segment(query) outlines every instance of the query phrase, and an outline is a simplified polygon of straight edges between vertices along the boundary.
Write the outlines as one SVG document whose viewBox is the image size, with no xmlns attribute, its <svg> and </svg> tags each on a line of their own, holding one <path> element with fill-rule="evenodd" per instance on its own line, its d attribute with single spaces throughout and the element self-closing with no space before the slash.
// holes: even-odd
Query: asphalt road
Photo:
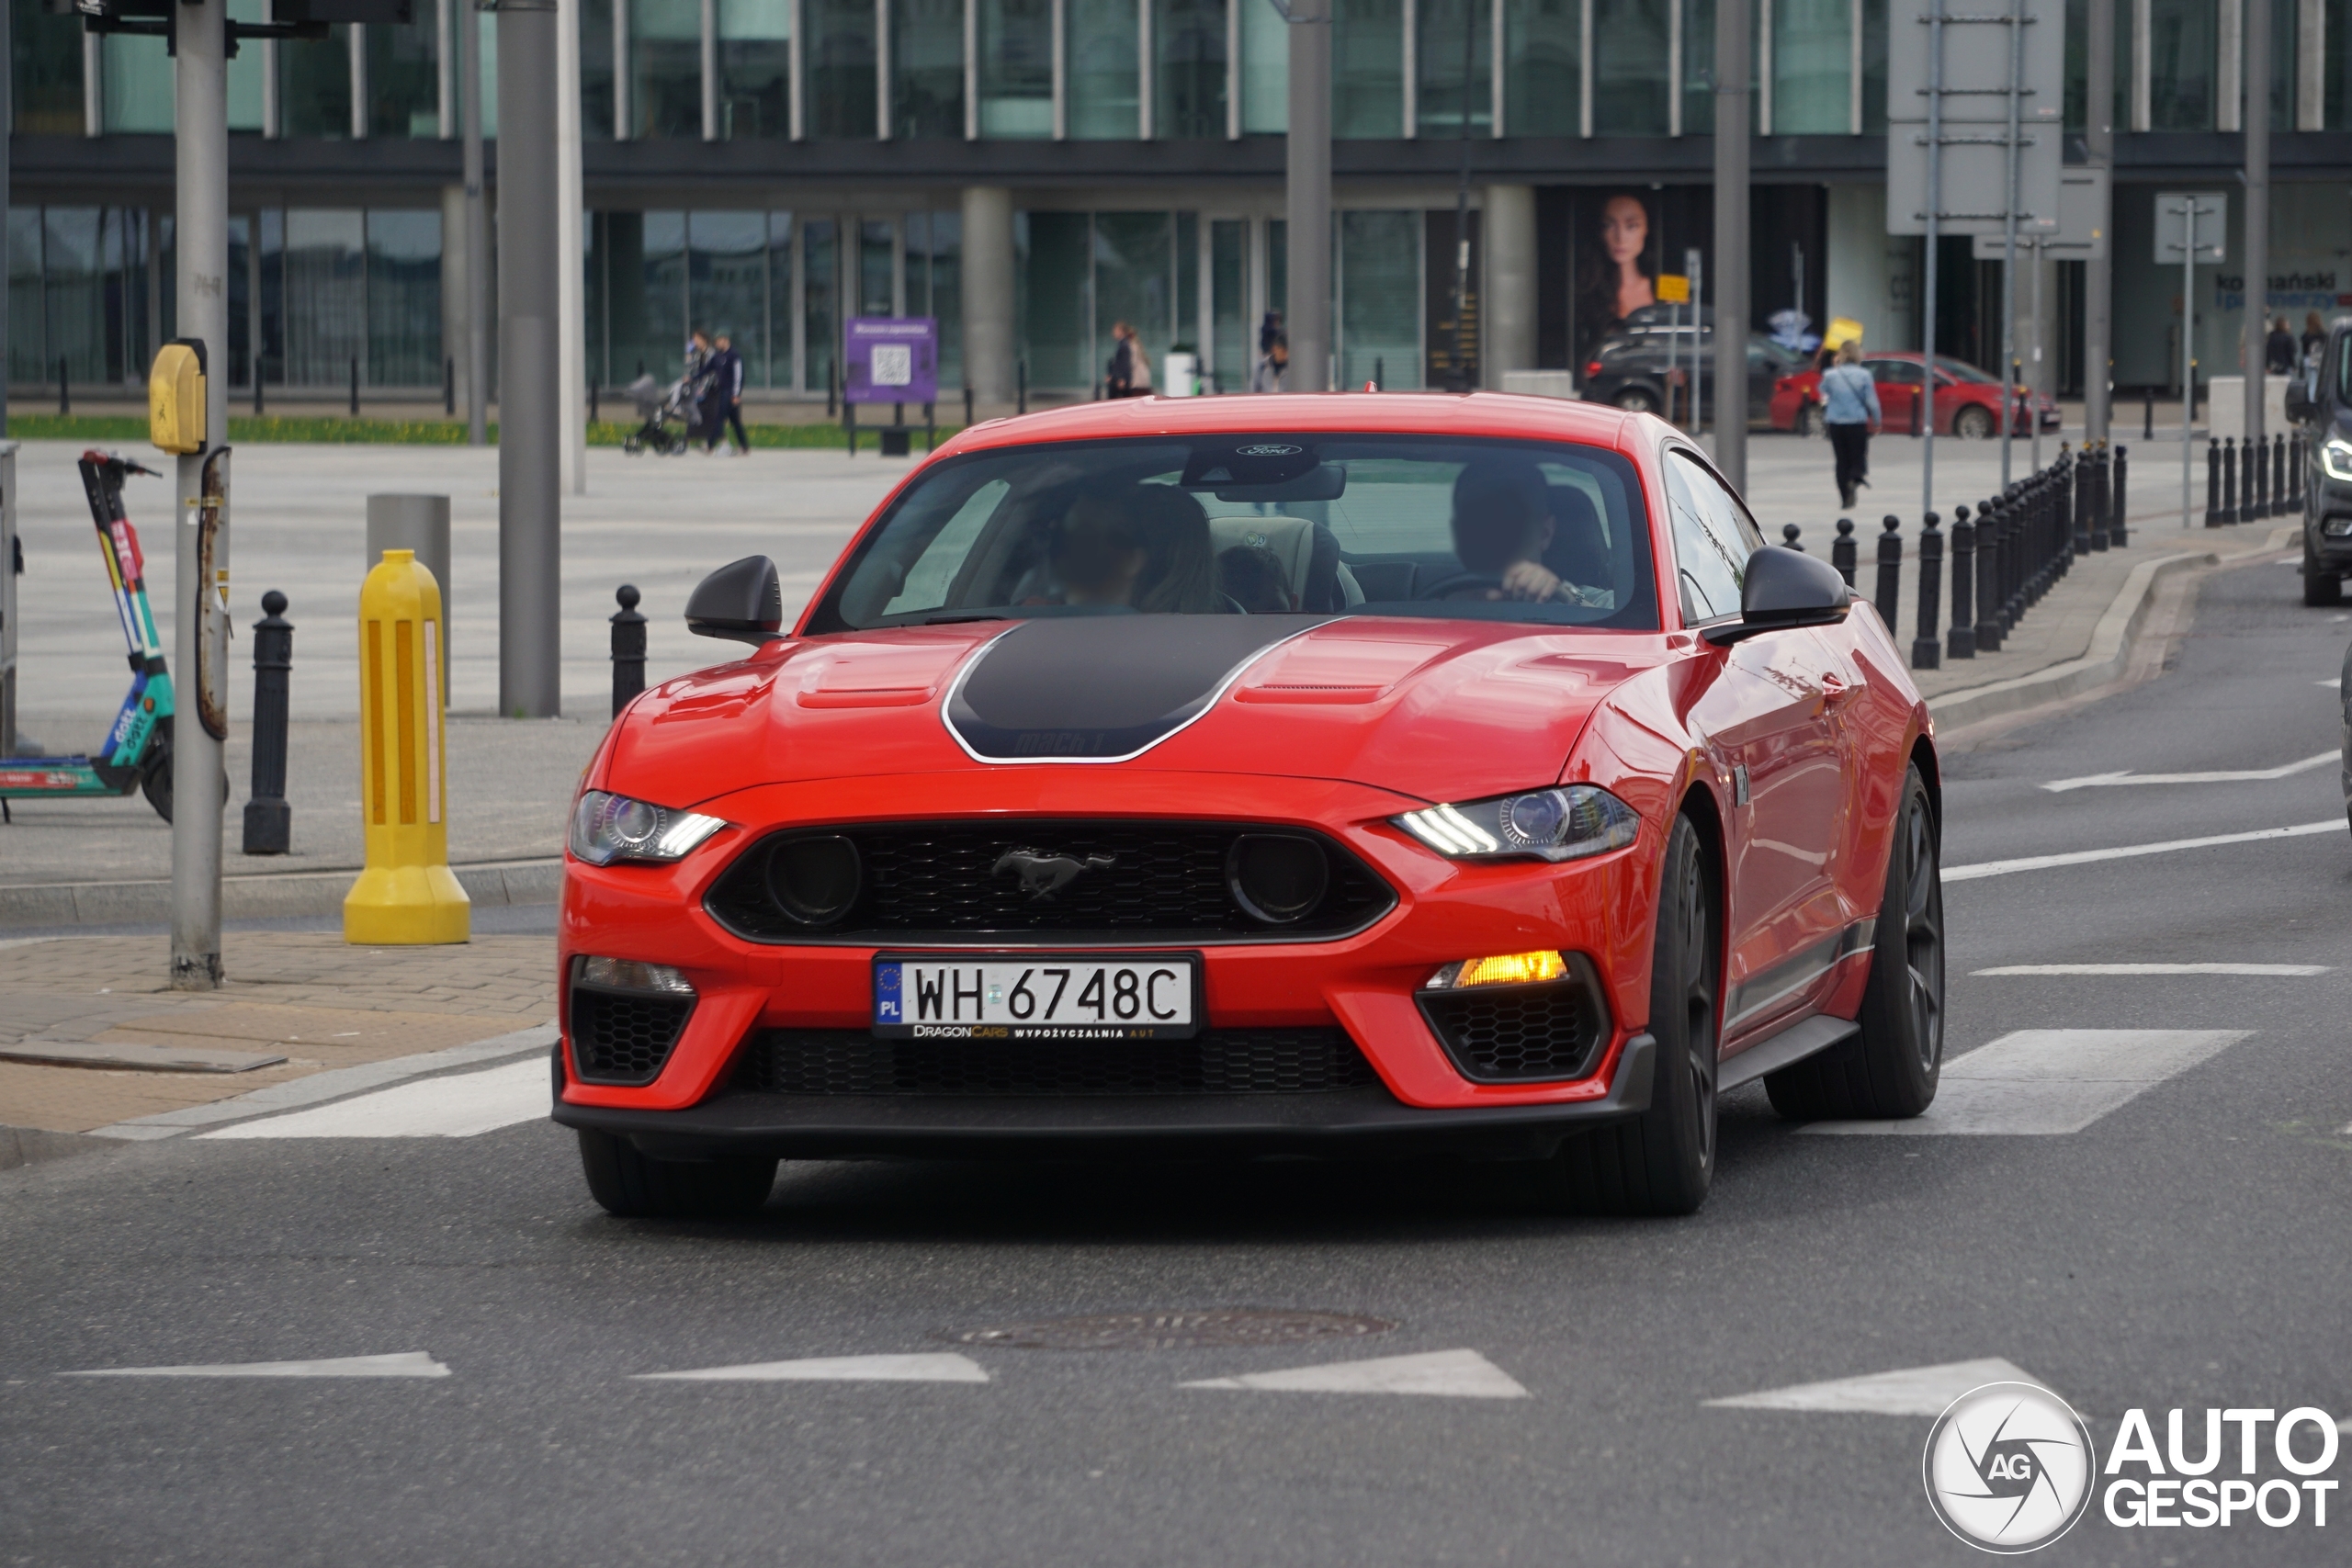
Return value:
<svg viewBox="0 0 2352 1568">
<path fill-rule="evenodd" d="M 2268 771 L 2333 750 L 2346 615 L 2301 608 L 2292 570 L 2266 563 L 2211 577 L 2162 678 L 1948 761 L 1948 867 L 2327 822 L 2312 833 L 1951 880 L 1951 1054 L 2027 1030 L 2232 1031 L 2225 1043 L 2116 1103 L 2111 1084 L 2057 1086 L 2108 1107 L 2072 1133 L 1815 1136 L 1776 1121 L 1756 1089 L 1726 1101 L 1715 1196 L 1687 1222 L 1566 1222 L 1541 1215 L 1510 1168 L 1450 1164 L 788 1167 L 761 1219 L 733 1227 L 609 1221 L 587 1201 L 567 1136 L 539 1122 L 466 1138 L 170 1141 L 0 1176 L 0 1561 L 23 1563 L 1900 1563 L 1980 1562 L 1931 1517 L 1919 1484 L 1926 1416 L 1720 1407 L 1705 1402 L 1795 1384 L 2001 1357 L 2075 1403 L 2104 1449 L 2126 1409 L 2223 1406 L 2352 1412 L 2344 1215 L 2352 1192 L 2352 1091 L 2344 1071 L 2352 862 L 2333 763 L 2268 779 L 2041 788 L 2092 774 Z M 1057 1350 L 956 1342 L 958 1332 L 1076 1315 L 1218 1308 L 1362 1314 L 1395 1325 L 1354 1339 L 1220 1348 Z M 2055 1563 L 2341 1561 L 2342 1494 L 2328 1527 L 2120 1529 L 2093 1512 L 2041 1560 Z M 1193 1379 L 1471 1349 L 1526 1393 L 1508 1399 L 1179 1388 Z M 987 1382 L 643 1382 L 637 1375 L 799 1357 L 963 1353 Z M 449 1370 L 434 1379 L 83 1379 L 68 1371 L 415 1353 Z M 1976 975 L 2017 965 L 2189 963 L 2324 966 L 2297 975 Z M 2048 1113 L 2055 1089 L 2031 1080 L 1972 1102 L 2000 1115 Z"/>
</svg>

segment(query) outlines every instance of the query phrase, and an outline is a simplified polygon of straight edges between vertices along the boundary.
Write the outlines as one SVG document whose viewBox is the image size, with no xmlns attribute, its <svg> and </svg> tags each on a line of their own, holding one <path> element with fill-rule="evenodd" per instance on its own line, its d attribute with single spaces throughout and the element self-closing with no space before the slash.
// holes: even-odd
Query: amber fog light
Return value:
<svg viewBox="0 0 2352 1568">
<path fill-rule="evenodd" d="M 862 887 L 862 863 L 855 844 L 844 836 L 826 835 L 786 840 L 770 852 L 766 878 L 769 893 L 778 908 L 793 920 L 808 927 L 831 925 L 846 914 L 854 903 Z"/>
<path fill-rule="evenodd" d="M 1311 914 L 1320 905 L 1329 884 L 1329 867 L 1323 847 L 1312 839 L 1289 834 L 1245 834 L 1237 839 L 1227 855 L 1227 887 L 1241 908 L 1256 920 L 1276 925 L 1295 923 Z"/>
</svg>

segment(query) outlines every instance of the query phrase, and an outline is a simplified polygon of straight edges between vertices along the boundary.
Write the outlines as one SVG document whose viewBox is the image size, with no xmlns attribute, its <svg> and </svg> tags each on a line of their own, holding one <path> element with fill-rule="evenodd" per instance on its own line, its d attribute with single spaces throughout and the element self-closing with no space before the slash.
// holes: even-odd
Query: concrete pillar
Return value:
<svg viewBox="0 0 2352 1568">
<path fill-rule="evenodd" d="M 466 225 L 467 209 L 464 186 L 456 184 L 441 188 L 441 328 L 445 374 L 449 359 L 455 362 L 456 407 L 461 412 L 469 407 L 469 357 L 467 351 L 468 306 Z"/>
<path fill-rule="evenodd" d="M 1505 371 L 1535 367 L 1537 360 L 1537 251 L 1534 187 L 1517 184 L 1487 186 L 1483 196 L 1482 233 L 1485 254 L 1484 340 L 1480 353 L 1481 384 L 1489 389 L 1501 389 Z"/>
<path fill-rule="evenodd" d="M 965 376 L 979 402 L 1008 403 L 1014 400 L 1019 347 L 1015 336 L 1015 258 L 1012 191 L 1004 186 L 967 186 L 962 200 L 962 298 Z"/>
</svg>

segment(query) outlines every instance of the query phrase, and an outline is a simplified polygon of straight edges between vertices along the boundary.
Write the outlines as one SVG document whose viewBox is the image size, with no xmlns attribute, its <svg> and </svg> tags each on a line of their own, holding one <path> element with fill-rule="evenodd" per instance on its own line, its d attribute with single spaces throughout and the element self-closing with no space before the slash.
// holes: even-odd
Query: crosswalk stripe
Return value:
<svg viewBox="0 0 2352 1568">
<path fill-rule="evenodd" d="M 373 1379 L 390 1378 L 444 1378 L 451 1375 L 448 1368 L 423 1351 L 306 1360 L 101 1369 L 63 1372 L 58 1375 L 75 1377 L 112 1377 Z"/>
<path fill-rule="evenodd" d="M 1709 1407 L 1936 1416 L 1964 1393 L 1987 1383 L 2004 1382 L 2041 1382 L 2007 1360 L 1994 1358 L 1905 1369 L 1852 1378 L 1802 1384 L 1703 1402 Z"/>
<path fill-rule="evenodd" d="M 1924 1114 L 1907 1120 L 1813 1122 L 1798 1129 L 1804 1134 L 1856 1135 L 2052 1134 L 2078 1132 L 2163 1081 L 2202 1063 L 2250 1034 L 2251 1031 L 2198 1031 L 2064 1029 L 2017 1031 L 1944 1064 L 1938 1098 Z"/>
<path fill-rule="evenodd" d="M 2274 781 L 2291 776 L 2339 760 L 2340 750 L 2333 750 L 2291 762 L 2260 770 L 2185 772 L 2169 773 L 2138 773 L 2128 770 L 2047 782 L 2040 786 L 2046 792 L 2064 793 L 2089 787 L 2111 787 L 2144 784 L 2176 784 Z"/>
<path fill-rule="evenodd" d="M 1327 1364 L 1183 1382 L 1185 1388 L 1448 1396 L 1472 1398 L 1519 1399 L 1530 1397 L 1526 1389 L 1474 1349 L 1457 1349 L 1423 1354 Z"/>
<path fill-rule="evenodd" d="M 548 1116 L 550 1104 L 549 1069 L 544 1060 L 535 1055 L 489 1070 L 422 1079 L 297 1112 L 233 1124 L 198 1134 L 202 1139 L 466 1137 Z"/>
<path fill-rule="evenodd" d="M 971 1359 L 954 1353 L 913 1353 L 816 1358 L 637 1375 L 633 1381 L 732 1382 L 826 1381 L 831 1382 L 921 1382 L 988 1383 L 988 1373 Z"/>
<path fill-rule="evenodd" d="M 2346 818 L 2340 817 L 2319 822 L 2182 840 L 2051 854 L 1945 867 L 1940 877 L 1946 884 L 2032 871 L 2211 847 L 2346 830 Z"/>
</svg>

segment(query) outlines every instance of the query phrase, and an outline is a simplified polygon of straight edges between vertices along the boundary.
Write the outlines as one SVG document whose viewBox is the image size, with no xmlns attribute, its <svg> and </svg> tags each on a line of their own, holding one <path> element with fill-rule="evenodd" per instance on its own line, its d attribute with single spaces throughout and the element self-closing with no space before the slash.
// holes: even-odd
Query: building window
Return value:
<svg viewBox="0 0 2352 1568">
<path fill-rule="evenodd" d="M 727 140 L 782 140 L 790 136 L 790 0 L 718 0 L 718 37 L 719 135 Z"/>
<path fill-rule="evenodd" d="M 932 212 L 910 215 L 905 260 L 907 314 L 911 317 L 932 317 L 937 321 L 939 337 L 938 383 L 944 398 L 962 384 L 964 373 L 961 359 L 960 212 Z"/>
<path fill-rule="evenodd" d="M 1506 131 L 1511 136 L 1575 137 L 1580 130 L 1582 0 L 1506 0 Z"/>
<path fill-rule="evenodd" d="M 1382 387 L 1415 387 L 1422 384 L 1420 365 L 1422 215 L 1417 211 L 1343 211 L 1339 218 L 1340 385 L 1354 388 L 1376 379 Z"/>
<path fill-rule="evenodd" d="M 1394 140 L 1403 134 L 1403 0 L 1333 0 L 1332 78 L 1335 137 Z"/>
<path fill-rule="evenodd" d="M 333 386 L 347 382 L 352 366 L 368 356 L 365 214 L 357 209 L 288 209 L 283 265 L 286 341 L 285 381 L 294 386 Z"/>
<path fill-rule="evenodd" d="M 37 135 L 79 135 L 85 131 L 83 81 L 83 28 L 79 14 L 70 8 L 61 14 L 40 6 L 16 5 L 9 6 L 13 40 L 13 110 L 15 133 Z"/>
<path fill-rule="evenodd" d="M 804 19 L 808 31 L 805 64 L 809 102 L 813 108 L 806 126 L 808 135 L 825 139 L 870 140 L 877 135 L 876 7 L 872 0 L 804 0 Z"/>
<path fill-rule="evenodd" d="M 802 225 L 805 245 L 803 349 L 808 389 L 823 387 L 830 395 L 835 387 L 835 356 L 840 340 L 838 224 L 831 219 L 808 219 Z"/>
<path fill-rule="evenodd" d="M 1227 133 L 1227 39 L 1224 0 L 1152 0 L 1156 78 L 1154 102 L 1156 136 L 1168 139 L 1222 139 Z M 1238 0 L 1270 9 L 1268 0 Z"/>
<path fill-rule="evenodd" d="M 331 24 L 328 38 L 322 40 L 296 39 L 281 41 L 277 48 L 281 133 L 289 138 L 348 139 L 352 122 L 350 51 L 347 24 Z"/>
<path fill-rule="evenodd" d="M 965 132 L 963 35 L 964 0 L 891 0 L 892 134 L 901 138 L 962 138 Z"/>
<path fill-rule="evenodd" d="M 1714 127 L 1713 93 L 1715 0 L 1666 0 L 1682 6 L 1682 70 L 1680 90 L 1682 96 L 1682 133 L 1686 135 L 1711 135 Z M 1594 34 L 1596 54 L 1606 56 L 1597 15 Z M 1596 99 L 1601 98 L 1600 79 L 1596 72 Z M 1604 127 L 1600 115 L 1596 111 L 1596 130 Z"/>
<path fill-rule="evenodd" d="M 690 330 L 701 330 L 714 341 L 723 333 L 744 361 L 746 383 L 765 381 L 765 341 L 767 217 L 763 211 L 696 211 L 688 217 L 687 315 Z"/>
<path fill-rule="evenodd" d="M 109 133 L 172 133 L 175 129 L 175 80 L 174 61 L 165 53 L 165 40 L 160 38 L 110 33 L 101 37 L 102 84 L 101 94 L 103 129 Z"/>
<path fill-rule="evenodd" d="M 1134 0 L 1065 0 L 1067 49 L 1067 133 L 1076 139 L 1134 140 L 1139 135 L 1139 103 L 1137 7 Z"/>
<path fill-rule="evenodd" d="M 1244 134 L 1284 134 L 1287 130 L 1288 26 L 1267 0 L 1232 0 L 1240 6 L 1240 128 Z"/>
<path fill-rule="evenodd" d="M 797 357 L 794 351 L 796 321 L 793 288 L 795 272 L 795 216 L 786 210 L 766 214 L 767 276 L 765 386 L 789 388 L 797 386 Z"/>
<path fill-rule="evenodd" d="M 2323 37 L 2328 45 L 2324 77 L 2324 126 L 2329 130 L 2344 130 L 2347 124 L 2347 100 L 2352 98 L 2352 48 L 2346 28 L 2352 26 L 2352 0 L 2323 0 L 2322 18 Z M 2125 30 L 2119 25 L 2119 37 Z M 2128 73 L 2119 79 L 2128 81 Z"/>
<path fill-rule="evenodd" d="M 367 245 L 366 302 L 368 336 L 368 382 L 378 387 L 437 387 L 443 380 L 443 350 L 441 339 L 441 218 L 438 210 L 368 211 L 366 221 Z"/>
<path fill-rule="evenodd" d="M 416 17 L 407 25 L 368 25 L 366 33 L 369 135 L 378 137 L 431 139 L 439 137 L 439 62 L 437 57 L 437 27 L 422 6 Z"/>
<path fill-rule="evenodd" d="M 1772 130 L 1775 134 L 1849 134 L 1850 127 L 1850 0 L 1774 0 L 1772 17 Z"/>
<path fill-rule="evenodd" d="M 614 119 L 613 0 L 583 0 L 580 22 L 580 50 L 582 64 L 582 97 L 581 113 L 583 136 L 610 139 L 616 134 Z M 462 130 L 457 121 L 453 91 L 452 132 Z M 453 62 L 449 76 L 453 89 L 457 80 Z"/>
<path fill-rule="evenodd" d="M 1861 7 L 1862 24 L 1862 133 L 1881 136 L 1886 130 L 1889 6 L 1885 0 L 1865 0 Z M 2118 7 L 2120 24 L 2123 7 Z M 2123 79 L 2128 83 L 2128 69 Z"/>
<path fill-rule="evenodd" d="M 1589 0 L 1593 8 L 1594 88 L 1593 128 L 1600 135 L 1668 135 L 1669 130 L 1671 0 Z M 1706 31 L 1709 53 L 1702 62 L 1712 80 L 1712 6 Z M 1690 61 L 1690 38 L 1685 34 L 1685 61 Z"/>
<path fill-rule="evenodd" d="M 84 385 L 141 381 L 159 333 L 146 311 L 151 284 L 149 214 L 138 209 L 115 208 L 24 208 L 10 211 L 10 373 L 16 379 L 55 383 L 62 359 L 69 382 Z"/>
<path fill-rule="evenodd" d="M 1120 320 L 1130 323 L 1149 357 L 1155 382 L 1170 342 L 1173 272 L 1171 213 L 1164 212 L 1096 213 L 1092 248 L 1094 301 L 1090 380 L 1104 375 L 1113 343 L 1113 328 Z"/>
<path fill-rule="evenodd" d="M 699 0 L 629 0 L 630 59 L 630 98 L 635 137 L 652 140 L 699 140 L 702 134 L 701 25 Z"/>
<path fill-rule="evenodd" d="M 1491 6 L 1487 0 L 1422 0 L 1417 10 L 1417 94 L 1419 135 L 1427 138 L 1461 135 L 1464 113 L 1466 67 L 1468 124 L 1473 136 L 1491 135 Z"/>
<path fill-rule="evenodd" d="M 2150 0 L 2151 78 L 2150 83 L 2151 129 L 2157 130 L 2210 130 L 2214 128 L 2216 100 L 2213 89 L 2217 44 L 2215 0 Z"/>
<path fill-rule="evenodd" d="M 1053 133 L 1052 0 L 976 0 L 978 33 L 978 134 L 989 139 L 1048 139 Z"/>
</svg>

